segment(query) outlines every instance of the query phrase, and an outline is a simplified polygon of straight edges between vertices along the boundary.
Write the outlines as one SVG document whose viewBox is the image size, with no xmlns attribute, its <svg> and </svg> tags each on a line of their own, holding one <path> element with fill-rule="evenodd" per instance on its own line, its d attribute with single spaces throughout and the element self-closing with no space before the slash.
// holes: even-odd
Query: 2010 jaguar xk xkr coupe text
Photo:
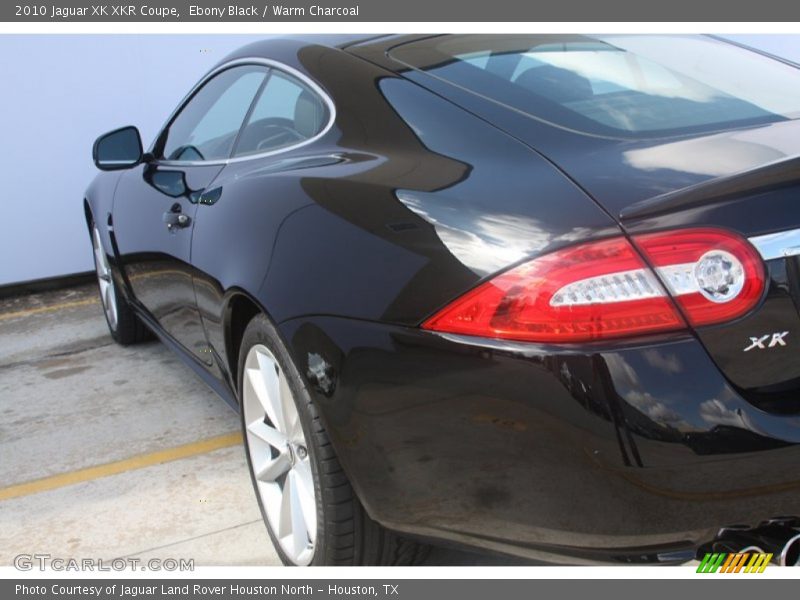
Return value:
<svg viewBox="0 0 800 600">
<path fill-rule="evenodd" d="M 86 192 L 84 209 L 94 246 L 100 291 L 112 337 L 126 345 L 154 332 L 241 414 L 249 467 L 269 534 L 286 564 L 407 564 L 416 562 L 430 539 L 565 563 L 671 563 L 689 560 L 699 551 L 759 548 L 784 564 L 796 564 L 800 555 L 800 201 L 800 73 L 797 66 L 711 36 L 450 35 L 275 38 L 237 50 L 207 74 L 173 113 L 147 152 L 134 126 L 100 136 L 93 150 L 100 173 Z"/>
</svg>

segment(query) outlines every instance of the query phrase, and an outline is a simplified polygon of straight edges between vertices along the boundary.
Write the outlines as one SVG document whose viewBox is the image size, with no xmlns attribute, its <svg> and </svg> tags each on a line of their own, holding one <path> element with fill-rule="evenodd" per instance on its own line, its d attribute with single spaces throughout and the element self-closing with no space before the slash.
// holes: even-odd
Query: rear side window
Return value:
<svg viewBox="0 0 800 600">
<path fill-rule="evenodd" d="M 294 77 L 274 69 L 256 100 L 239 137 L 233 155 L 238 156 L 272 151 L 298 144 L 315 136 L 325 127 L 329 119 L 329 111 L 324 101 L 306 85 Z"/>
<path fill-rule="evenodd" d="M 800 112 L 800 72 L 795 67 L 712 38 L 680 36 L 494 36 L 468 35 L 432 38 L 396 47 L 390 52 L 393 59 L 542 120 L 584 133 L 628 137 L 671 135 L 796 119 Z"/>
<path fill-rule="evenodd" d="M 267 69 L 256 65 L 245 65 L 224 70 L 204 84 L 194 95 L 173 120 L 166 133 L 162 154 L 166 160 L 195 161 L 227 159 L 250 106 L 266 77 Z"/>
</svg>

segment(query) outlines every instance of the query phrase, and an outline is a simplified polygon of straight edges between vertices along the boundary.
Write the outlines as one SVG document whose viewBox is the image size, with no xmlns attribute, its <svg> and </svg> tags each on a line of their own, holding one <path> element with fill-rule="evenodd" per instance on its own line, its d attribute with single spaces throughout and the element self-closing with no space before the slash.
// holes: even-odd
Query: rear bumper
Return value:
<svg viewBox="0 0 800 600">
<path fill-rule="evenodd" d="M 413 329 L 345 319 L 321 317 L 285 322 L 280 328 L 313 392 L 343 465 L 371 516 L 386 526 L 412 535 L 435 538 L 556 562 L 654 562 L 686 559 L 696 547 L 712 538 L 720 527 L 733 524 L 752 524 L 777 515 L 800 514 L 800 417 L 767 414 L 744 401 L 721 375 L 695 338 L 685 335 L 654 338 L 635 344 L 569 349 L 441 336 Z"/>
</svg>

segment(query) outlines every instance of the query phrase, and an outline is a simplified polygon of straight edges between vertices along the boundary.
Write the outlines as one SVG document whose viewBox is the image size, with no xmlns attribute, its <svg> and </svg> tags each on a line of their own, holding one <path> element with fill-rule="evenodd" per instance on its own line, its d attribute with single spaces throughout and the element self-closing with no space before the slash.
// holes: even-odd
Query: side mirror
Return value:
<svg viewBox="0 0 800 600">
<path fill-rule="evenodd" d="M 93 148 L 93 159 L 97 168 L 107 171 L 125 169 L 135 166 L 144 160 L 141 138 L 137 128 L 133 126 L 127 126 L 102 135 L 95 142 Z"/>
</svg>

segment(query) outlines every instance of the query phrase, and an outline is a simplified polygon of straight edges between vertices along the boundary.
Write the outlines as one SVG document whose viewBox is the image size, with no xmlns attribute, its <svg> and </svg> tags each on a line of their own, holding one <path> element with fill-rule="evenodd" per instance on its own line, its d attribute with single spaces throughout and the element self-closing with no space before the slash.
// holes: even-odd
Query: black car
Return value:
<svg viewBox="0 0 800 600">
<path fill-rule="evenodd" d="M 417 562 L 430 540 L 564 563 L 677 563 L 703 552 L 760 548 L 784 564 L 796 564 L 800 553 L 800 201 L 800 73 L 796 65 L 708 36 L 449 35 L 271 39 L 244 47 L 220 62 L 185 98 L 146 153 L 136 129 L 130 126 L 101 136 L 93 149 L 100 173 L 88 190 L 83 205 L 94 245 L 100 289 L 111 334 L 120 344 L 134 343 L 154 332 L 240 413 L 251 474 L 269 534 L 286 564 L 407 564 Z"/>
</svg>

